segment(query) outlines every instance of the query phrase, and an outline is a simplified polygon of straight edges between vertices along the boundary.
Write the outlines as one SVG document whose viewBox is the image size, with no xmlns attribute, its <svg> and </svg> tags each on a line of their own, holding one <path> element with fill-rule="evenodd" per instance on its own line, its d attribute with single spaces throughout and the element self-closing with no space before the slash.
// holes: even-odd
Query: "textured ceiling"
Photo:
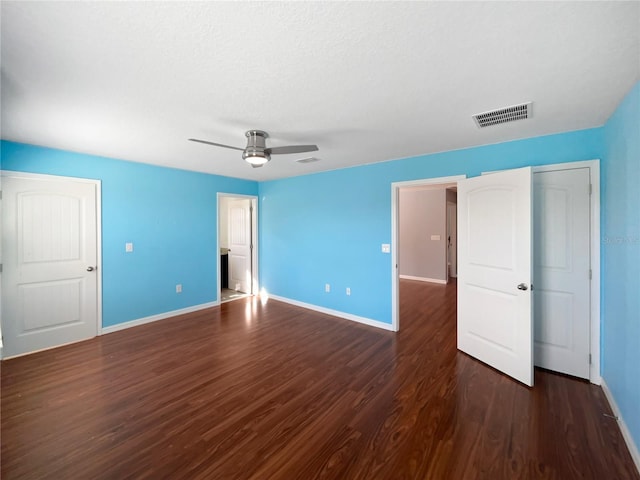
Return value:
<svg viewBox="0 0 640 480">
<path fill-rule="evenodd" d="M 2 138 L 10 140 L 135 161 L 258 180 L 265 180 L 602 125 L 640 76 L 640 2 L 204 2 L 1 2 Z M 244 147 L 247 129 L 262 129 L 270 132 L 269 146 L 317 143 L 319 163 L 297 164 L 295 160 L 309 155 L 277 155 L 264 168 L 254 169 L 241 160 L 241 152 L 187 142 L 192 137 Z M 475 127 L 471 114 L 533 100 L 533 119 L 482 129 Z"/>
</svg>

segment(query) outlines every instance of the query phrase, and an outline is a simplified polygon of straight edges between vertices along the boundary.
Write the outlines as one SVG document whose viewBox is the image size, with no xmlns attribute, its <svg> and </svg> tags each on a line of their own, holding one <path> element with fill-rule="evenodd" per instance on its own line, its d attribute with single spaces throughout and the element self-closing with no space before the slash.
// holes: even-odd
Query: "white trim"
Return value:
<svg viewBox="0 0 640 480">
<path fill-rule="evenodd" d="M 447 281 L 446 280 L 415 276 L 405 275 L 400 274 L 399 277 L 401 279 L 413 280 L 418 281 L 433 283 L 446 285 Z"/>
<path fill-rule="evenodd" d="M 602 389 L 614 415 L 615 415 L 621 432 L 633 461 L 639 473 L 640 473 L 640 451 L 635 443 L 617 404 L 613 395 L 603 377 L 601 380 L 601 385 Z"/>
<path fill-rule="evenodd" d="M 102 208 L 101 201 L 102 195 L 100 179 L 95 179 L 57 175 L 35 173 L 6 170 L 0 170 L 0 177 L 11 177 L 25 179 L 48 181 L 69 181 L 81 183 L 92 184 L 96 186 L 96 267 L 97 265 L 96 300 L 96 337 L 102 334 L 102 271 L 102 221 L 101 214 Z M 3 358 L 1 354 L 0 358 Z"/>
<path fill-rule="evenodd" d="M 217 296 L 218 302 L 220 302 L 222 289 L 220 279 L 221 268 L 220 261 L 220 241 L 219 237 L 220 233 L 220 201 L 222 197 L 241 199 L 250 199 L 253 211 L 251 216 L 252 228 L 252 242 L 253 246 L 252 257 L 252 290 L 248 295 L 258 295 L 260 291 L 259 284 L 259 267 L 258 242 L 259 238 L 258 231 L 258 195 L 253 195 L 217 192 L 216 225 L 216 240 L 217 288 Z"/>
<path fill-rule="evenodd" d="M 457 198 L 455 203 L 449 200 L 446 200 L 446 214 L 447 236 L 447 251 L 446 266 L 447 284 L 450 278 L 457 278 L 457 259 L 458 255 L 457 248 L 458 241 L 457 236 Z M 455 232 L 455 237 L 456 241 L 455 248 L 455 274 L 451 276 L 451 265 L 449 257 L 449 253 L 450 251 L 449 246 L 451 231 L 451 224 L 449 216 L 449 207 L 453 207 L 456 212 Z M 456 192 L 456 199 L 457 197 L 457 190 Z"/>
<path fill-rule="evenodd" d="M 214 301 L 189 307 L 141 318 L 133 320 L 102 328 L 101 334 L 103 335 L 130 328 L 165 319 L 176 316 L 214 307 L 219 306 L 220 302 L 218 301 Z"/>
<path fill-rule="evenodd" d="M 102 210 L 101 197 L 102 199 L 101 180 L 96 180 L 97 184 L 96 189 L 96 219 L 97 231 L 96 244 L 97 288 L 97 326 L 96 335 L 102 335 L 102 316 L 103 308 L 102 283 L 103 279 L 102 272 L 102 219 L 101 214 Z"/>
<path fill-rule="evenodd" d="M 398 243 L 399 235 L 398 231 L 399 201 L 399 192 L 400 188 L 440 184 L 455 184 L 460 180 L 465 179 L 467 175 L 458 175 L 454 176 L 421 179 L 391 183 L 391 279 L 392 289 L 391 293 L 392 299 L 392 317 L 391 330 L 395 331 L 399 331 L 399 290 L 398 257 Z"/>
<path fill-rule="evenodd" d="M 37 353 L 41 352 L 55 349 L 66 346 L 71 345 L 78 343 L 89 341 L 97 337 L 91 337 L 64 343 L 52 346 L 50 346 L 35 350 L 14 355 L 7 357 L 3 357 L 2 360 L 7 360 L 31 355 Z"/>
<path fill-rule="evenodd" d="M 0 175 L 3 177 L 10 177 L 23 178 L 37 180 L 57 180 L 74 181 L 82 183 L 92 183 L 101 182 L 101 180 L 88 178 L 66 176 L 50 174 L 45 174 L 25 172 L 20 171 L 4 170 L 0 170 Z"/>
<path fill-rule="evenodd" d="M 311 310 L 360 323 L 373 327 L 390 331 L 394 331 L 392 325 L 390 324 L 367 318 L 319 306 L 271 294 L 263 294 L 268 298 Z"/>
</svg>

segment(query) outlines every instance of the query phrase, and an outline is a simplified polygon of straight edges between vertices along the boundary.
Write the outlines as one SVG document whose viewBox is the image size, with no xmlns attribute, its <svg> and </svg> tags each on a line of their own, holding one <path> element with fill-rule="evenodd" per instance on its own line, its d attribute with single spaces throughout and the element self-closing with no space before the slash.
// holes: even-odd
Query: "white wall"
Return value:
<svg viewBox="0 0 640 480">
<path fill-rule="evenodd" d="M 399 274 L 403 277 L 412 277 L 446 283 L 447 277 L 446 210 L 446 190 L 441 186 L 436 189 L 427 187 L 423 189 L 415 188 L 400 189 L 399 196 Z M 432 236 L 439 236 L 439 239 L 432 240 Z"/>
</svg>

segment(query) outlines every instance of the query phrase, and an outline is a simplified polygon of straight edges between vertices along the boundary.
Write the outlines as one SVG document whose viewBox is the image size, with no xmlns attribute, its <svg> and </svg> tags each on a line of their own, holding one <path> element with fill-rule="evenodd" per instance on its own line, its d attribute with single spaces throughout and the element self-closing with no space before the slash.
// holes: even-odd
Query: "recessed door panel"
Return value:
<svg viewBox="0 0 640 480">
<path fill-rule="evenodd" d="M 18 237 L 19 255 L 22 263 L 67 261 L 80 259 L 81 235 L 83 228 L 81 214 L 81 199 L 74 196 L 31 192 L 17 194 L 18 222 Z"/>
<path fill-rule="evenodd" d="M 513 188 L 496 187 L 498 188 L 479 188 L 468 193 L 467 211 L 468 227 L 465 240 L 468 245 L 469 263 L 483 267 L 510 270 L 514 270 L 514 263 L 515 233 L 512 228 L 516 213 L 513 208 L 503 208 L 513 204 L 516 193 Z M 491 225 L 490 230 L 486 225 Z"/>
<path fill-rule="evenodd" d="M 60 326 L 66 326 L 82 322 L 82 278 L 51 282 L 40 282 L 19 286 L 19 293 L 22 311 L 20 317 L 23 321 L 21 334 L 32 334 L 41 330 L 54 328 Z"/>
</svg>

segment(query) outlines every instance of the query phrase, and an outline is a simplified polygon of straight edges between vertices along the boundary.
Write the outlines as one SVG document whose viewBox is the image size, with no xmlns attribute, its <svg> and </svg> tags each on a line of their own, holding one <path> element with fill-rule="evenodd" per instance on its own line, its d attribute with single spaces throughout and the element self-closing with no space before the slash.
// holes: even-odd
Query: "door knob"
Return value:
<svg viewBox="0 0 640 480">
<path fill-rule="evenodd" d="M 521 283 L 516 287 L 520 290 L 526 291 L 528 288 L 526 284 L 525 283 Z"/>
<path fill-rule="evenodd" d="M 90 272 L 95 270 L 96 269 L 92 266 L 88 266 L 90 267 L 87 267 L 87 271 Z"/>
</svg>

